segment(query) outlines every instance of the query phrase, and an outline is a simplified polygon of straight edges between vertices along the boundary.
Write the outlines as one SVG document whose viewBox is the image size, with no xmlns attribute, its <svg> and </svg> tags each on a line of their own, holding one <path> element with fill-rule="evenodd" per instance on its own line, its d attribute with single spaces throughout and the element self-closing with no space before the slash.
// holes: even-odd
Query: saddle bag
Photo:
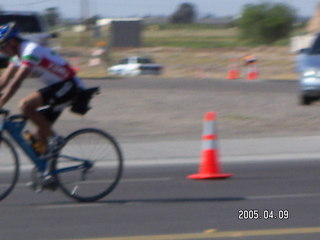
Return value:
<svg viewBox="0 0 320 240">
<path fill-rule="evenodd" d="M 91 100 L 96 93 L 97 95 L 99 91 L 99 87 L 95 87 L 93 88 L 83 89 L 79 89 L 77 94 L 71 104 L 71 108 L 70 110 L 74 113 L 82 115 L 85 115 L 91 108 L 89 105 Z"/>
</svg>

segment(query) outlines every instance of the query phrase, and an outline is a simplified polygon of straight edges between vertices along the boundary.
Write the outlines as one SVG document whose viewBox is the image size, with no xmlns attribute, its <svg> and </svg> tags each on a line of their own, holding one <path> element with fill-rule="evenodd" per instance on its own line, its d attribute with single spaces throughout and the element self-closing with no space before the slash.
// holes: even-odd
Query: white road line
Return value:
<svg viewBox="0 0 320 240">
<path fill-rule="evenodd" d="M 257 200 L 274 199 L 280 199 L 297 198 L 305 198 L 316 197 L 320 197 L 320 193 L 308 193 L 306 194 L 292 194 L 274 195 L 256 196 L 249 196 L 245 198 L 248 200 Z"/>
</svg>

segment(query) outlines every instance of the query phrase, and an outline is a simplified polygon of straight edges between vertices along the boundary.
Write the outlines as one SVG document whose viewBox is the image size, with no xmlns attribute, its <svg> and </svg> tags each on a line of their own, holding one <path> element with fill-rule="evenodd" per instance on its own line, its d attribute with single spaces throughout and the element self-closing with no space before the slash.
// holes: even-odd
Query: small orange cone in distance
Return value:
<svg viewBox="0 0 320 240">
<path fill-rule="evenodd" d="M 229 64 L 228 69 L 229 69 L 228 72 L 227 78 L 228 80 L 239 79 L 240 77 L 240 72 L 238 66 L 238 65 L 235 59 L 232 60 L 233 63 Z"/>
<path fill-rule="evenodd" d="M 245 79 L 250 80 L 254 80 L 258 79 L 258 72 L 256 68 L 251 69 L 247 74 L 247 78 Z"/>
<path fill-rule="evenodd" d="M 228 80 L 239 79 L 240 77 L 239 70 L 237 69 L 232 69 L 228 71 L 228 74 L 227 78 Z"/>
<path fill-rule="evenodd" d="M 218 179 L 231 177 L 234 174 L 224 173 L 220 173 L 219 158 L 219 153 L 217 147 L 217 135 L 215 132 L 215 120 L 216 116 L 215 112 L 206 112 L 204 119 L 204 126 L 203 130 L 202 143 L 201 160 L 198 173 L 189 175 L 188 178 L 191 179 Z"/>
<path fill-rule="evenodd" d="M 256 57 L 252 55 L 249 55 L 244 58 L 245 62 L 246 70 L 246 80 L 255 80 L 259 78 L 259 73 L 258 68 L 257 61 Z"/>
<path fill-rule="evenodd" d="M 77 72 L 81 69 L 77 66 L 73 66 L 75 67 L 72 67 L 72 70 L 76 72 Z"/>
</svg>

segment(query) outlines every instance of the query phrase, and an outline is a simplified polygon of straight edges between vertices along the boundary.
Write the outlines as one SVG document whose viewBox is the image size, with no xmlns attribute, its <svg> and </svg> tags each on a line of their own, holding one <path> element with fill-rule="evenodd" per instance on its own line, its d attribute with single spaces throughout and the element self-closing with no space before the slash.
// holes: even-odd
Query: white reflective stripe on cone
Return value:
<svg viewBox="0 0 320 240">
<path fill-rule="evenodd" d="M 216 145 L 218 145 L 216 140 L 202 140 L 202 150 L 216 150 L 218 146 Z"/>
<path fill-rule="evenodd" d="M 206 121 L 205 123 L 204 121 L 203 132 L 202 136 L 213 134 L 215 134 L 216 126 L 215 122 L 213 121 Z"/>
</svg>

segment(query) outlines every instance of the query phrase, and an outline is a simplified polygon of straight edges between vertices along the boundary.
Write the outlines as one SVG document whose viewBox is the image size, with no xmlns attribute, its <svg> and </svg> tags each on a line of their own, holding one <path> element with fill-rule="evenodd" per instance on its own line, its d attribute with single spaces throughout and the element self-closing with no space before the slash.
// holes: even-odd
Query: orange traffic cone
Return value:
<svg viewBox="0 0 320 240">
<path fill-rule="evenodd" d="M 259 78 L 258 68 L 256 64 L 251 64 L 247 66 L 247 69 L 246 80 L 255 80 Z"/>
<path fill-rule="evenodd" d="M 231 60 L 233 61 L 230 65 L 229 63 L 228 69 L 228 73 L 227 78 L 228 80 L 239 79 L 240 77 L 240 73 L 239 68 L 237 62 L 234 62 L 237 60 Z"/>
<path fill-rule="evenodd" d="M 239 79 L 240 77 L 239 70 L 235 69 L 232 69 L 228 71 L 228 75 L 227 78 L 228 80 Z"/>
<path fill-rule="evenodd" d="M 206 112 L 204 119 L 204 124 L 202 140 L 202 144 L 201 161 L 199 169 L 199 173 L 193 174 L 188 176 L 189 179 L 207 179 L 226 178 L 230 177 L 234 174 L 222 173 L 220 172 L 220 168 L 218 160 L 219 154 L 217 147 L 217 135 L 215 131 L 215 120 L 216 116 L 215 112 Z"/>
<path fill-rule="evenodd" d="M 73 66 L 72 69 L 74 72 L 77 72 L 81 69 L 77 66 Z"/>
<path fill-rule="evenodd" d="M 80 58 L 78 57 L 73 57 L 75 58 L 71 58 L 70 61 L 71 64 L 70 64 L 73 71 L 78 72 L 80 69 L 79 65 L 80 61 Z"/>
</svg>

